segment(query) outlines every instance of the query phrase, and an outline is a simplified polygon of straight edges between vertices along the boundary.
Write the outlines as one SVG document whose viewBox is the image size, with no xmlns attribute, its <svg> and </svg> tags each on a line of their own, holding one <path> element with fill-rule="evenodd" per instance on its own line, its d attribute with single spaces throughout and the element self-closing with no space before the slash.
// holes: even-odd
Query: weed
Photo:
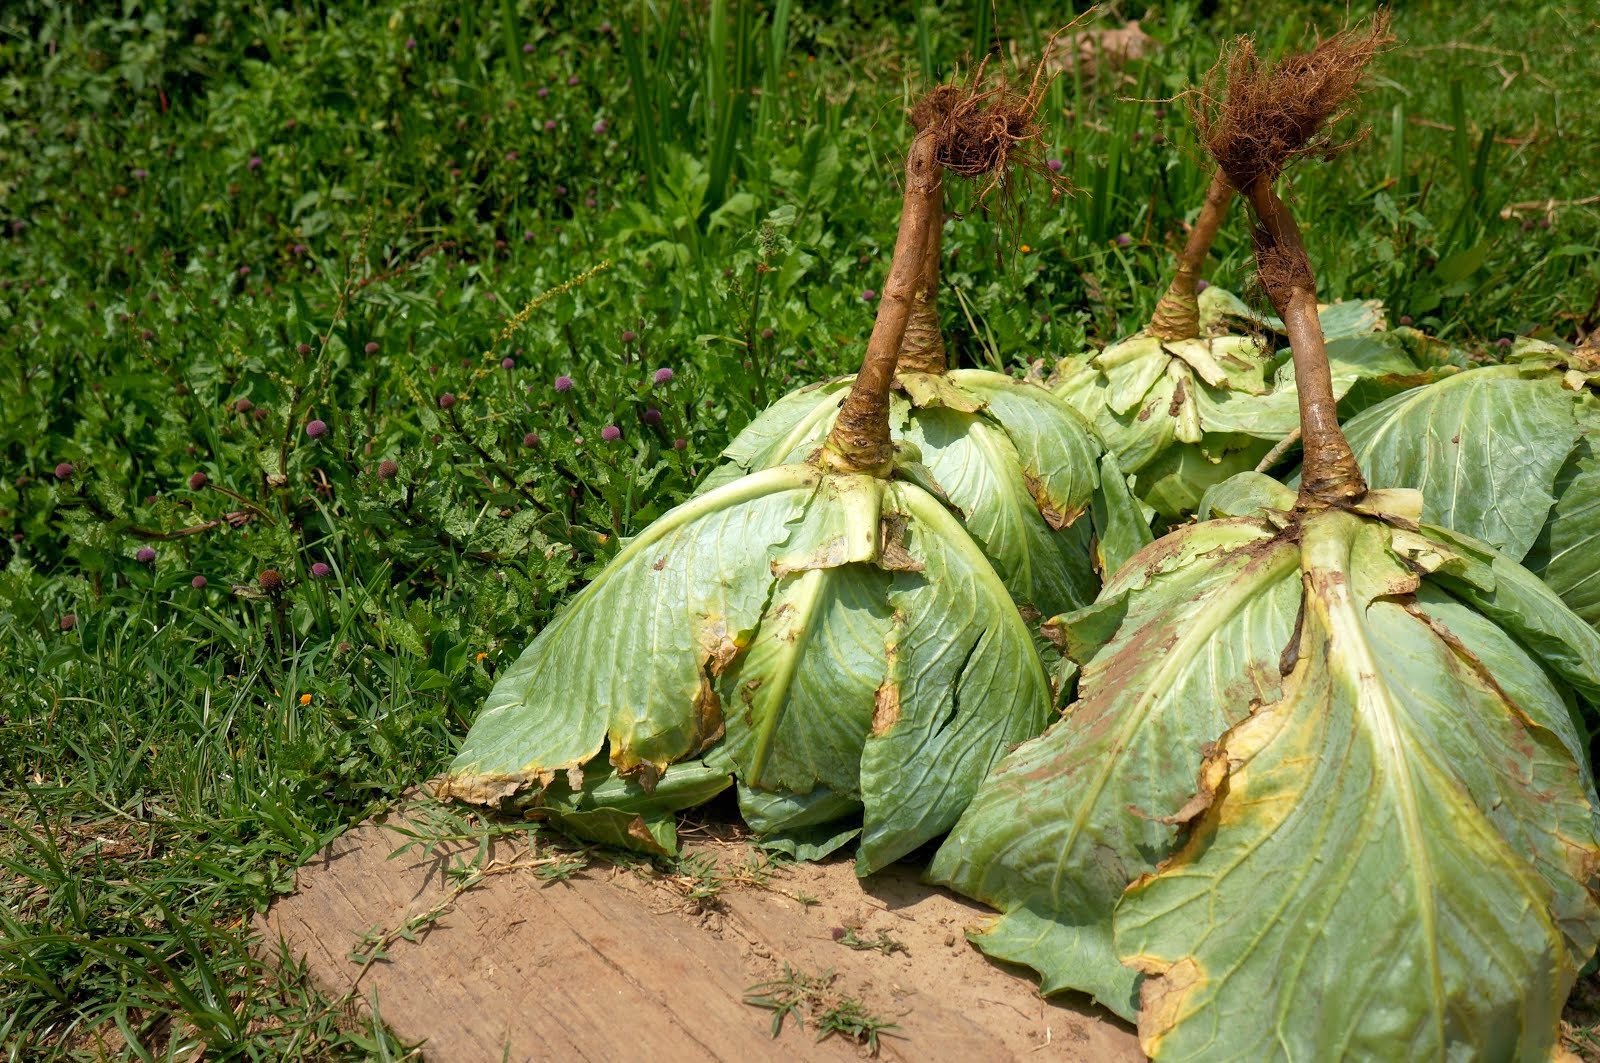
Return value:
<svg viewBox="0 0 1600 1063">
<path fill-rule="evenodd" d="M 904 944 L 881 932 L 874 939 L 861 938 L 856 927 L 838 927 L 832 931 L 833 940 L 846 947 L 859 951 L 877 951 L 886 956 L 899 952 L 910 953 Z"/>
<path fill-rule="evenodd" d="M 860 999 L 838 995 L 832 988 L 836 975 L 829 969 L 818 975 L 807 975 L 784 964 L 783 978 L 750 986 L 745 990 L 745 1003 L 773 1011 L 771 1034 L 775 1039 L 780 1034 L 785 1020 L 792 1015 L 803 1029 L 807 1016 L 818 1031 L 817 1041 L 837 1033 L 865 1047 L 873 1057 L 878 1053 L 880 1035 L 899 1027 L 871 1014 Z"/>
</svg>

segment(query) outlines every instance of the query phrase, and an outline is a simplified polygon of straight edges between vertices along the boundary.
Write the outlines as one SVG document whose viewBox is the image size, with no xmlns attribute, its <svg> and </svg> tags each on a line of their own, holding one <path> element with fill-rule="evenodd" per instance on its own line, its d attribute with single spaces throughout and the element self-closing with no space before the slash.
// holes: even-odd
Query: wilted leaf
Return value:
<svg viewBox="0 0 1600 1063">
<path fill-rule="evenodd" d="M 1149 977 L 1141 991 L 1140 1036 L 1145 1050 L 1160 1060 L 1212 1058 L 1220 1041 L 1234 1058 L 1544 1058 L 1554 1048 L 1562 1001 L 1600 932 L 1600 913 L 1588 888 L 1597 853 L 1591 797 L 1568 746 L 1507 695 L 1496 675 L 1530 676 L 1539 666 L 1527 659 L 1510 668 L 1499 657 L 1526 653 L 1506 638 L 1480 660 L 1415 593 L 1422 577 L 1392 552 L 1389 528 L 1347 513 L 1324 510 L 1301 521 L 1305 613 L 1283 694 L 1228 731 L 1205 762 L 1188 843 L 1169 863 L 1130 889 L 1116 910 L 1116 948 Z M 1517 693 L 1546 697 L 1524 682 Z"/>
<path fill-rule="evenodd" d="M 1091 546 L 1096 536 L 1112 545 L 1101 553 L 1116 562 L 1148 540 L 1148 524 L 1120 479 L 1101 492 L 1100 463 L 1106 447 L 1078 414 L 1038 386 L 985 370 L 958 370 L 942 374 L 901 373 L 891 409 L 892 434 L 915 446 L 933 487 L 958 510 L 969 533 L 984 549 L 1016 600 L 1046 613 L 1090 602 L 1100 583 Z M 790 392 L 750 423 L 723 452 L 727 462 L 709 475 L 702 491 L 729 482 L 746 472 L 805 458 L 821 446 L 853 377 Z M 1109 536 L 1099 526 L 1102 521 L 1118 530 Z M 1097 515 L 1080 520 L 1093 507 Z"/>
<path fill-rule="evenodd" d="M 1274 351 L 1262 335 L 1214 335 L 1169 341 L 1142 331 L 1099 352 L 1061 361 L 1052 387 L 1056 393 L 1091 420 L 1123 468 L 1135 476 L 1135 494 L 1169 520 L 1178 520 L 1193 510 L 1206 488 L 1254 467 L 1273 445 L 1298 428 L 1299 412 L 1293 365 Z M 1335 397 L 1342 397 L 1362 380 L 1409 378 L 1422 372 L 1403 345 L 1371 333 L 1384 325 L 1379 304 L 1356 303 L 1324 308 L 1345 337 L 1328 345 Z M 1244 316 L 1259 327 L 1269 319 L 1256 319 L 1236 298 L 1212 286 L 1200 295 L 1203 326 L 1224 327 L 1229 319 Z"/>
<path fill-rule="evenodd" d="M 444 793 L 492 805 L 523 791 L 548 789 L 609 745 L 611 766 L 648 792 L 673 785 L 682 760 L 704 754 L 711 770 L 736 774 L 757 825 L 788 833 L 862 810 L 865 831 L 858 865 L 863 874 L 882 866 L 949 828 L 986 772 L 1006 749 L 1044 728 L 1051 693 L 1028 629 L 981 551 L 941 503 L 914 485 L 859 475 L 825 474 L 810 465 L 781 465 L 691 499 L 632 540 L 501 677 L 451 769 Z M 597 814 L 580 817 L 585 830 L 635 833 L 652 825 Z"/>
<path fill-rule="evenodd" d="M 1006 913 L 973 941 L 995 958 L 1034 965 L 1044 977 L 1044 991 L 1079 988 L 1127 1018 L 1133 1016 L 1135 973 L 1119 964 L 1111 944 L 1111 910 L 1127 884 L 1170 852 L 1177 829 L 1168 821 L 1192 792 L 1204 746 L 1247 713 L 1251 702 L 1276 697 L 1280 655 L 1293 630 L 1298 599 L 1298 549 L 1261 520 L 1239 519 L 1181 529 L 1133 558 L 1090 610 L 1054 621 L 1070 646 L 1098 649 L 1084 667 L 1077 701 L 1067 718 L 1011 754 L 984 786 L 936 856 L 929 877 Z M 1074 627 L 1103 631 L 1107 619 L 1118 626 L 1109 641 Z M 1127 611 L 1107 611 L 1107 604 L 1121 600 Z"/>
</svg>

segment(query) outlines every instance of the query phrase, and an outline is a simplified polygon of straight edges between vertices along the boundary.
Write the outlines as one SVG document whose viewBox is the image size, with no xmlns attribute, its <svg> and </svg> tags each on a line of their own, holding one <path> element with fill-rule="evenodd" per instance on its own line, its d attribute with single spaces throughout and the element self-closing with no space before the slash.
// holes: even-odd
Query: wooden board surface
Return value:
<svg viewBox="0 0 1600 1063">
<path fill-rule="evenodd" d="M 275 949 L 280 938 L 326 992 L 369 1000 L 375 991 L 382 1017 L 404 1040 L 424 1042 L 423 1058 L 441 1063 L 511 1060 L 611 1061 L 646 1057 L 654 1063 L 774 1060 L 829 1061 L 862 1059 L 866 1051 L 838 1035 L 817 1042 L 817 1031 L 788 1020 L 777 1040 L 771 1036 L 772 1012 L 744 1003 L 750 986 L 782 977 L 786 968 L 816 978 L 831 970 L 830 1000 L 858 999 L 870 1013 L 897 1026 L 881 1035 L 878 1059 L 1119 1063 L 1143 1059 L 1131 1030 L 1107 1013 L 1040 997 L 1026 974 L 988 962 L 967 943 L 962 931 L 991 912 L 919 882 L 911 869 L 894 867 L 862 883 L 847 860 L 783 867 L 760 879 L 725 870 L 715 899 L 695 899 L 696 879 L 594 862 L 567 878 L 541 878 L 563 854 L 500 838 L 480 856 L 477 842 L 450 842 L 390 858 L 409 839 L 392 828 L 408 821 L 396 813 L 385 822 L 370 822 L 336 840 L 297 874 L 297 890 L 256 921 L 266 948 Z M 441 912 L 366 968 L 349 958 L 376 929 L 391 930 L 438 908 Z M 700 840 L 685 850 L 726 870 L 759 863 L 744 842 Z M 451 899 L 458 882 L 446 869 L 472 862 L 497 869 Z M 855 950 L 836 940 L 846 927 L 860 941 L 899 943 L 905 951 Z"/>
</svg>

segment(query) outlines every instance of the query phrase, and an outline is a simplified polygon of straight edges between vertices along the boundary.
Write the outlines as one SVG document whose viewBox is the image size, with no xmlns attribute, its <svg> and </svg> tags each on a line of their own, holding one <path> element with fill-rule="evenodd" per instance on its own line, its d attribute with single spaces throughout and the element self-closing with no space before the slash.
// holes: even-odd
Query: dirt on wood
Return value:
<svg viewBox="0 0 1600 1063">
<path fill-rule="evenodd" d="M 416 849 L 390 857 L 407 842 L 415 807 L 357 828 L 332 843 L 298 873 L 296 891 L 256 920 L 264 951 L 276 952 L 280 938 L 325 993 L 376 1002 L 384 1022 L 431 1061 L 528 1060 L 609 1061 L 646 1055 L 653 1061 L 861 1060 L 869 1049 L 837 1034 L 818 1041 L 818 1013 L 837 1005 L 894 1025 L 879 1032 L 877 1059 L 1118 1063 L 1144 1059 L 1130 1028 L 1105 1012 L 1072 1000 L 1043 1000 L 1027 973 L 987 961 L 965 939 L 964 930 L 994 913 L 916 880 L 916 869 L 898 865 L 862 882 L 847 859 L 775 867 L 744 840 L 708 837 L 687 841 L 683 865 L 624 867 L 507 837 L 437 843 L 429 856 Z M 791 1014 L 775 1040 L 772 1011 L 746 1003 L 750 995 L 788 996 L 786 988 L 751 989 L 793 975 L 819 988 L 802 1004 L 803 1030 Z M 388 933 L 384 959 L 362 963 L 380 933 L 408 926 L 415 940 Z M 491 868 L 467 890 L 450 867 Z"/>
</svg>

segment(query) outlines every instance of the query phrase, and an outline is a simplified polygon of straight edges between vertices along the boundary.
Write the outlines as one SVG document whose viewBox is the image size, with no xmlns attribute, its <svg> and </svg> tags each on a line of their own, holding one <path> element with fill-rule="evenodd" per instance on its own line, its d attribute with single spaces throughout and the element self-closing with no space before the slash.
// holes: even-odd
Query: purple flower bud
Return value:
<svg viewBox="0 0 1600 1063">
<path fill-rule="evenodd" d="M 635 332 L 631 330 L 624 330 L 620 335 L 621 342 L 624 344 L 631 344 L 636 340 L 637 336 Z"/>
<path fill-rule="evenodd" d="M 1513 341 L 1509 338 L 1502 337 L 1496 341 L 1496 346 L 1503 348 L 1507 348 L 1511 347 Z"/>
<path fill-rule="evenodd" d="M 532 242 L 535 238 L 535 234 L 532 230 L 524 232 L 523 237 L 524 242 Z"/>
<path fill-rule="evenodd" d="M 1060 172 L 1063 167 L 1063 162 L 1059 159 L 1052 158 L 1048 160 L 1046 164 L 1049 170 L 1053 172 Z"/>
<path fill-rule="evenodd" d="M 661 411 L 655 407 L 651 407 L 646 409 L 642 417 L 644 423 L 652 427 L 661 425 L 663 419 Z"/>
<path fill-rule="evenodd" d="M 674 450 L 681 451 L 685 449 L 687 445 L 687 441 L 683 437 L 674 438 L 673 445 Z"/>
<path fill-rule="evenodd" d="M 72 630 L 75 626 L 77 622 L 75 614 L 69 612 L 61 616 L 58 623 L 60 630 L 64 632 Z"/>
<path fill-rule="evenodd" d="M 510 357 L 504 357 L 500 363 L 502 368 L 508 370 L 514 369 L 516 364 L 514 359 Z"/>
<path fill-rule="evenodd" d="M 416 40 L 413 38 L 408 38 L 405 43 L 405 48 L 408 50 L 412 50 L 416 48 L 417 44 Z"/>
<path fill-rule="evenodd" d="M 439 395 L 437 399 L 438 406 L 442 409 L 449 409 L 455 405 L 456 401 L 456 397 L 453 393 L 445 392 Z"/>
<path fill-rule="evenodd" d="M 538 98 L 548 98 L 550 91 L 547 87 L 541 87 L 537 90 L 536 94 Z"/>
<path fill-rule="evenodd" d="M 537 432 L 528 432 L 523 438 L 523 446 L 527 448 L 533 448 L 538 446 L 540 442 L 540 438 Z"/>
<path fill-rule="evenodd" d="M 139 549 L 135 555 L 135 560 L 141 564 L 152 565 L 155 561 L 157 556 L 156 552 L 153 548 L 146 546 Z"/>
<path fill-rule="evenodd" d="M 259 169 L 263 164 L 263 160 L 258 156 L 252 156 L 247 163 L 247 168 L 253 171 Z"/>
<path fill-rule="evenodd" d="M 770 328 L 764 328 L 760 335 L 763 340 L 771 340 L 774 336 L 774 330 Z"/>
<path fill-rule="evenodd" d="M 567 78 L 567 86 L 577 86 L 580 82 L 579 77 L 575 74 Z"/>
<path fill-rule="evenodd" d="M 534 52 L 535 48 L 534 44 L 530 42 L 522 44 L 522 50 L 524 54 L 531 54 Z"/>
<path fill-rule="evenodd" d="M 567 187 L 563 185 L 557 185 L 555 188 L 555 195 L 559 198 L 565 197 L 568 193 Z"/>
<path fill-rule="evenodd" d="M 312 352 L 312 348 L 310 344 L 302 342 L 297 345 L 297 353 L 303 357 L 308 355 Z"/>
<path fill-rule="evenodd" d="M 614 425 L 606 425 L 601 432 L 601 437 L 604 442 L 613 442 L 621 438 L 621 429 Z"/>
<path fill-rule="evenodd" d="M 504 158 L 506 162 L 513 162 L 517 160 L 520 154 L 515 150 L 510 150 L 505 153 Z"/>
<path fill-rule="evenodd" d="M 613 29 L 612 24 L 608 21 L 601 23 L 597 28 L 599 33 L 603 35 L 610 35 Z"/>
<path fill-rule="evenodd" d="M 241 413 L 248 413 L 253 407 L 253 403 L 247 398 L 240 398 L 234 404 L 235 411 Z"/>
<path fill-rule="evenodd" d="M 197 491 L 205 487 L 208 482 L 208 478 L 206 473 L 202 471 L 196 471 L 190 475 L 187 482 L 190 490 Z"/>
<path fill-rule="evenodd" d="M 379 350 L 379 344 L 374 341 L 370 341 L 364 345 L 364 352 L 369 355 L 377 354 Z"/>
<path fill-rule="evenodd" d="M 573 382 L 571 377 L 564 374 L 558 376 L 554 382 L 554 388 L 559 393 L 565 393 L 571 390 L 573 386 Z"/>
<path fill-rule="evenodd" d="M 861 299 L 868 302 L 873 301 L 876 297 L 876 291 L 872 289 L 865 289 L 861 294 Z"/>
<path fill-rule="evenodd" d="M 593 126 L 593 132 L 597 135 L 602 135 L 607 131 L 608 123 L 604 118 L 595 122 Z"/>
<path fill-rule="evenodd" d="M 321 562 L 311 564 L 310 573 L 313 579 L 325 579 L 332 571 L 328 564 Z"/>
<path fill-rule="evenodd" d="M 155 334 L 153 330 L 146 328 L 141 331 L 141 339 L 147 342 L 153 341 L 155 337 Z"/>
<path fill-rule="evenodd" d="M 191 581 L 191 587 L 197 590 L 204 589 L 208 583 L 207 578 L 203 575 L 195 575 Z"/>
<path fill-rule="evenodd" d="M 653 375 L 653 382 L 657 385 L 663 385 L 669 383 L 674 379 L 675 375 L 674 371 L 668 367 L 662 367 L 657 369 Z"/>
<path fill-rule="evenodd" d="M 1133 241 L 1131 235 L 1127 233 L 1122 233 L 1115 238 L 1115 242 L 1118 247 L 1126 247 L 1131 245 Z"/>
<path fill-rule="evenodd" d="M 1413 324 L 1413 318 L 1409 315 L 1401 315 L 1399 318 L 1399 323 L 1403 326 L 1408 326 Z"/>
<path fill-rule="evenodd" d="M 1197 292 L 1204 291 L 1210 287 L 1210 281 L 1203 279 L 1197 280 L 1196 288 Z"/>
<path fill-rule="evenodd" d="M 148 171 L 143 168 L 135 168 L 132 172 L 132 177 L 137 180 L 145 180 L 148 176 Z"/>
<path fill-rule="evenodd" d="M 555 130 L 557 127 L 557 122 L 553 119 L 547 119 L 544 123 L 544 128 L 547 132 Z"/>
<path fill-rule="evenodd" d="M 291 250 L 293 254 L 300 255 L 307 253 L 308 249 L 307 245 L 301 244 L 294 244 Z"/>
<path fill-rule="evenodd" d="M 597 200 L 592 196 L 590 197 L 586 197 L 585 202 L 585 207 L 592 209 L 597 207 Z"/>
<path fill-rule="evenodd" d="M 62 462 L 57 465 L 54 470 L 55 477 L 59 480 L 65 480 L 71 477 L 75 471 L 72 463 L 68 462 Z"/>
<path fill-rule="evenodd" d="M 317 419 L 313 419 L 306 424 L 305 429 L 306 435 L 313 439 L 319 439 L 327 435 L 328 431 L 328 426 L 323 420 Z"/>
<path fill-rule="evenodd" d="M 240 277 L 246 277 L 250 275 L 251 271 L 250 267 L 246 265 L 238 268 L 237 272 Z"/>
</svg>

